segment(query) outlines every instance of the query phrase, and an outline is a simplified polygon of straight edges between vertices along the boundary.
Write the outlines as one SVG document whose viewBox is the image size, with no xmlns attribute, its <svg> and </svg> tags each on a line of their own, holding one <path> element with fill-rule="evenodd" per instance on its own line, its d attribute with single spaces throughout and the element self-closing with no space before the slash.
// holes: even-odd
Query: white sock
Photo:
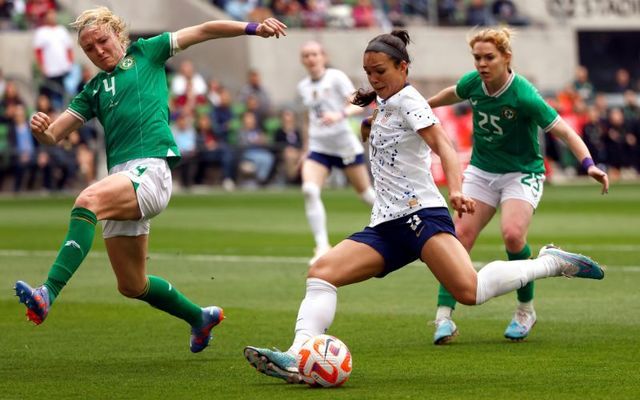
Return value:
<svg viewBox="0 0 640 400">
<path fill-rule="evenodd" d="M 373 206 L 373 205 L 375 201 L 375 192 L 372 186 L 369 186 L 366 190 L 359 194 L 360 197 L 363 201 L 371 206 Z"/>
<path fill-rule="evenodd" d="M 436 317 L 436 321 L 441 319 L 446 318 L 450 319 L 452 315 L 453 310 L 451 307 L 445 306 L 438 306 L 437 309 Z"/>
<path fill-rule="evenodd" d="M 306 341 L 312 337 L 326 332 L 333 321 L 336 312 L 337 296 L 337 288 L 328 282 L 317 278 L 308 278 L 306 282 L 306 294 L 300 306 L 295 328 L 295 336 L 292 345 L 287 352 L 295 356 Z"/>
<path fill-rule="evenodd" d="M 533 301 L 532 299 L 531 301 L 527 302 L 519 302 L 517 308 L 517 309 L 525 312 L 530 313 L 534 312 Z"/>
<path fill-rule="evenodd" d="M 305 209 L 307 218 L 316 244 L 316 248 L 329 248 L 329 243 L 326 225 L 326 214 L 324 206 L 320 196 L 321 190 L 316 184 L 307 182 L 302 185 L 302 189 L 305 201 Z"/>
<path fill-rule="evenodd" d="M 476 304 L 482 304 L 490 299 L 523 287 L 529 282 L 538 279 L 552 276 L 556 276 L 560 274 L 560 266 L 553 256 L 544 256 L 531 260 L 495 261 L 488 264 L 478 272 L 477 281 Z"/>
</svg>

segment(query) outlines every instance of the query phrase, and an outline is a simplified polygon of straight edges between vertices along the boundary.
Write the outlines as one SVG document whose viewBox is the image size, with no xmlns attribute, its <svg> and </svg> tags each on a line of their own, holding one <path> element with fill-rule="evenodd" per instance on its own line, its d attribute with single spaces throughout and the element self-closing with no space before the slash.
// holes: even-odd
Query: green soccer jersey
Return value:
<svg viewBox="0 0 640 400">
<path fill-rule="evenodd" d="M 504 87 L 490 96 L 477 70 L 464 75 L 456 85 L 456 95 L 460 98 L 469 100 L 473 109 L 473 134 L 474 142 L 470 164 L 488 172 L 495 173 L 521 172 L 526 173 L 544 173 L 545 169 L 538 139 L 538 127 L 542 128 L 545 132 L 553 128 L 560 118 L 555 110 L 544 101 L 534 86 L 522 76 L 512 73 Z"/>
<path fill-rule="evenodd" d="M 180 160 L 180 154 L 169 126 L 168 88 L 165 70 L 165 61 L 177 51 L 171 33 L 165 33 L 148 39 L 141 39 L 129 46 L 125 55 L 113 72 L 99 72 L 70 103 L 67 111 L 85 122 L 96 116 L 104 128 L 108 169 L 130 160 L 142 158 L 166 158 L 171 167 Z"/>
</svg>

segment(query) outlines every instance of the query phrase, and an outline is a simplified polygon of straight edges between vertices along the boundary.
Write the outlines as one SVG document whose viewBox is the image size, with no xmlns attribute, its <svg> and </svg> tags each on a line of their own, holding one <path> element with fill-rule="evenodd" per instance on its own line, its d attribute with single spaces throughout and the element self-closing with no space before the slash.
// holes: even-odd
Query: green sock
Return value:
<svg viewBox="0 0 640 400">
<path fill-rule="evenodd" d="M 47 280 L 43 283 L 49 289 L 50 304 L 53 304 L 54 300 L 70 279 L 87 255 L 91 248 L 95 232 L 95 226 L 97 222 L 96 216 L 92 211 L 80 207 L 72 209 L 71 214 L 69 228 L 66 237 L 52 266 L 49 271 Z"/>
<path fill-rule="evenodd" d="M 450 309 L 455 309 L 456 303 L 456 301 L 452 295 L 445 288 L 442 284 L 440 284 L 438 294 L 438 301 L 437 305 L 440 306 L 446 306 L 452 308 Z"/>
<path fill-rule="evenodd" d="M 518 301 L 524 303 L 529 302 L 533 299 L 534 295 L 534 282 L 532 281 L 523 287 L 517 290 L 517 297 Z M 525 260 L 531 258 L 531 250 L 528 244 L 525 244 L 524 248 L 520 252 L 516 253 L 511 253 L 507 251 L 508 260 Z"/>
<path fill-rule="evenodd" d="M 144 301 L 148 303 L 152 306 L 179 318 L 194 326 L 200 326 L 202 323 L 202 308 L 193 303 L 167 281 L 159 277 L 147 275 L 147 285 L 144 293 L 136 298 Z"/>
</svg>

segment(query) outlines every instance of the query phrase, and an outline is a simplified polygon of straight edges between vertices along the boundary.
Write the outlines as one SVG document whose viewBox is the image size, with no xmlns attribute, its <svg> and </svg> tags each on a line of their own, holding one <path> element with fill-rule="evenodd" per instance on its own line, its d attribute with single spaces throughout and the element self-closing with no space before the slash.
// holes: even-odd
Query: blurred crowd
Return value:
<svg viewBox="0 0 640 400">
<path fill-rule="evenodd" d="M 261 187 L 267 185 L 298 185 L 302 152 L 302 109 L 276 108 L 257 71 L 249 71 L 244 85 L 238 90 L 229 89 L 222 77 L 211 76 L 208 71 L 198 71 L 190 60 L 185 60 L 173 71 L 168 71 L 170 89 L 171 128 L 184 159 L 174 171 L 176 186 L 186 189 L 201 187 L 219 187 L 229 191 L 242 187 Z M 36 111 L 48 113 L 52 118 L 64 110 L 68 102 L 96 72 L 91 66 L 79 66 L 74 59 L 70 34 L 57 20 L 55 2 L 35 0 L 41 6 L 38 18 L 26 18 L 34 31 L 33 47 L 35 71 L 35 87 L 4 77 L 0 69 L 0 191 L 76 190 L 94 182 L 103 163 L 101 127 L 92 120 L 57 146 L 42 146 L 35 141 L 30 132 L 29 117 Z M 612 79 L 614 90 L 604 93 L 590 82 L 588 70 L 582 66 L 577 69 L 574 80 L 556 93 L 546 93 L 546 100 L 583 136 L 597 164 L 608 171 L 613 180 L 635 178 L 640 170 L 640 107 L 638 100 L 640 85 L 627 70 L 620 68 Z M 436 111 L 446 129 L 452 137 L 462 157 L 467 157 L 472 145 L 470 105 L 463 103 L 455 107 L 440 108 Z M 551 180 L 583 173 L 578 163 L 560 141 L 546 134 L 543 144 Z M 344 2 L 275 0 L 269 4 L 269 11 L 276 14 L 275 6 L 280 3 L 290 6 L 294 3 L 303 8 Z M 428 2 L 379 2 L 414 8 L 415 13 Z M 6 5 L 24 3 L 25 14 L 31 1 L 0 0 L 0 10 L 6 10 Z M 448 4 L 473 4 L 477 2 L 439 1 L 439 7 Z M 348 4 L 354 9 L 371 1 L 355 1 Z M 27 102 L 27 91 L 35 92 L 35 102 Z M 219 5 L 227 8 L 233 2 L 229 0 Z M 360 120 L 353 120 L 354 129 L 358 129 Z M 256 0 L 254 6 L 265 6 Z"/>
<path fill-rule="evenodd" d="M 401 27 L 415 23 L 420 24 L 430 23 L 445 26 L 482 26 L 503 23 L 513 25 L 526 25 L 530 22 L 519 13 L 513 0 L 341 0 L 208 0 L 236 20 L 246 20 L 261 21 L 265 18 L 273 16 L 280 19 L 292 28 L 342 28 Z"/>
<path fill-rule="evenodd" d="M 203 0 L 209 2 L 228 14 L 232 19 L 243 20 L 261 21 L 268 17 L 275 16 L 292 28 L 338 28 L 401 27 L 412 24 L 423 24 L 427 23 L 445 26 L 482 26 L 502 23 L 512 25 L 529 25 L 528 19 L 519 13 L 516 4 L 511 0 Z M 0 0 L 0 30 L 19 30 L 34 29 L 45 24 L 47 11 L 60 8 L 55 0 Z"/>
</svg>

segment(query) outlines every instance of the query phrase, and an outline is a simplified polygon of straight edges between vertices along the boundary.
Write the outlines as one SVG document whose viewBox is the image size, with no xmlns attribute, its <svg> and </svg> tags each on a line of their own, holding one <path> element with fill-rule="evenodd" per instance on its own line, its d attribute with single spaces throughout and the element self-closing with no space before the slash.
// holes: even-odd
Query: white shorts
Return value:
<svg viewBox="0 0 640 400">
<path fill-rule="evenodd" d="M 138 236 L 148 234 L 150 229 L 150 219 L 162 212 L 168 205 L 172 190 L 172 178 L 170 169 L 165 159 L 157 158 L 145 158 L 132 160 L 115 166 L 109 171 L 109 175 L 122 174 L 130 179 L 134 187 L 142 216 L 140 220 L 121 221 L 109 220 L 103 220 L 103 238 L 119 236 Z"/>
<path fill-rule="evenodd" d="M 464 170 L 464 178 L 462 188 L 464 194 L 472 198 L 483 202 L 495 208 L 503 202 L 509 199 L 516 199 L 526 201 L 536 209 L 542 197 L 543 191 L 544 174 L 534 173 L 523 173 L 517 172 L 502 174 L 490 173 L 470 165 Z"/>
</svg>

